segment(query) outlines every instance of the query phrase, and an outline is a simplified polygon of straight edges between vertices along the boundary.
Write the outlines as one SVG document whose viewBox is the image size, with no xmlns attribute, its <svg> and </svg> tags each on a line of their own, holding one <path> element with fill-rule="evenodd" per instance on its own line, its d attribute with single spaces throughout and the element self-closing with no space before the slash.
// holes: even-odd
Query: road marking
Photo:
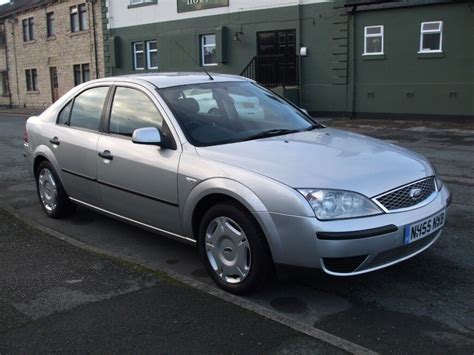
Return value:
<svg viewBox="0 0 474 355">
<path fill-rule="evenodd" d="M 263 306 L 251 302 L 244 298 L 226 292 L 218 288 L 193 279 L 167 268 L 158 268 L 150 263 L 141 263 L 122 255 L 103 249 L 94 246 L 78 240 L 41 224 L 29 217 L 23 215 L 7 204 L 0 203 L 0 206 L 18 219 L 41 231 L 67 243 L 85 250 L 117 259 L 154 271 L 162 272 L 172 278 L 177 280 L 182 283 L 250 311 L 288 327 L 289 328 L 352 354 L 361 355 L 374 355 L 378 353 L 362 346 L 315 327 L 309 325 L 279 313 L 277 313 Z"/>
</svg>

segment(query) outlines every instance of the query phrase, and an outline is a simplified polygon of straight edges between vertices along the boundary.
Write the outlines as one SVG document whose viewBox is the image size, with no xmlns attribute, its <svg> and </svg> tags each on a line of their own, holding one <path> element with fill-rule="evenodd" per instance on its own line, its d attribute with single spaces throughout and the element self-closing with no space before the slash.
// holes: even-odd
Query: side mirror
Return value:
<svg viewBox="0 0 474 355">
<path fill-rule="evenodd" d="M 310 116 L 309 112 L 305 109 L 301 108 L 300 108 L 302 112 L 303 112 L 307 115 Z"/>
<path fill-rule="evenodd" d="M 134 130 L 132 137 L 132 142 L 138 144 L 153 145 L 162 146 L 163 138 L 161 131 L 157 128 L 153 127 L 144 127 L 146 128 L 141 128 Z"/>
</svg>

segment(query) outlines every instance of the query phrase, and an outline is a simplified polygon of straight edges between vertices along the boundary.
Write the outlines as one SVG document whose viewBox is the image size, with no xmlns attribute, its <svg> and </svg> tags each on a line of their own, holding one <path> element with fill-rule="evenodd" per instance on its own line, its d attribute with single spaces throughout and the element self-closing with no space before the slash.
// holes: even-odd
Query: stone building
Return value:
<svg viewBox="0 0 474 355">
<path fill-rule="evenodd" d="M 102 12 L 100 1 L 96 0 L 12 0 L 7 4 L 0 6 L 0 106 L 38 108 L 46 107 L 74 86 L 85 81 L 104 76 Z"/>
</svg>

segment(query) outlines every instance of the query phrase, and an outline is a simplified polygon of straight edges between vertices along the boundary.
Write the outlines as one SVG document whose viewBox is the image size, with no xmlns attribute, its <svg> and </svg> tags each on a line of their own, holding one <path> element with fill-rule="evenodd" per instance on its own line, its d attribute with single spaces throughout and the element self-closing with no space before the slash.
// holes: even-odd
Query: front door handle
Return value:
<svg viewBox="0 0 474 355">
<path fill-rule="evenodd" d="M 49 140 L 51 144 L 56 145 L 60 145 L 60 141 L 59 141 L 58 137 L 55 137 Z"/>
<path fill-rule="evenodd" d="M 98 156 L 106 160 L 113 160 L 113 156 L 110 151 L 106 150 L 105 149 L 102 153 L 98 153 Z"/>
</svg>

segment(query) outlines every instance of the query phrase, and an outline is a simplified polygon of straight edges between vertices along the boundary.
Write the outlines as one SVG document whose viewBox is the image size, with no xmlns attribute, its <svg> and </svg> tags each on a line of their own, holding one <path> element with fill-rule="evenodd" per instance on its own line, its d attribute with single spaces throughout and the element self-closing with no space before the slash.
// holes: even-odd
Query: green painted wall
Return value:
<svg viewBox="0 0 474 355">
<path fill-rule="evenodd" d="M 181 71 L 197 69 L 190 58 L 176 45 L 175 40 L 199 60 L 199 34 L 211 33 L 223 26 L 227 28 L 223 33 L 225 45 L 225 62 L 215 67 L 209 67 L 209 71 L 237 74 L 241 72 L 256 54 L 257 31 L 295 29 L 299 39 L 301 26 L 303 35 L 299 41 L 309 48 L 309 56 L 302 59 L 302 106 L 311 111 L 345 111 L 346 99 L 346 90 L 344 85 L 332 85 L 340 81 L 330 67 L 333 60 L 332 50 L 334 45 L 333 36 L 339 36 L 340 24 L 334 25 L 334 3 L 321 3 L 299 7 L 295 6 L 197 18 L 116 29 L 110 30 L 106 50 L 106 75 L 117 75 L 133 73 L 132 43 L 137 41 L 157 39 L 159 51 L 159 71 Z M 243 32 L 240 43 L 233 41 L 234 33 L 240 31 L 242 25 Z M 345 10 L 338 10 L 343 12 L 342 19 L 346 17 Z M 342 36 L 348 36 L 346 31 Z"/>
<path fill-rule="evenodd" d="M 117 75 L 133 73 L 132 42 L 155 39 L 158 43 L 160 71 L 182 71 L 197 70 L 191 59 L 176 45 L 177 41 L 199 60 L 199 34 L 214 33 L 222 34 L 221 44 L 223 61 L 217 66 L 208 68 L 214 72 L 239 74 L 256 54 L 256 33 L 262 31 L 296 29 L 298 44 L 308 47 L 308 56 L 301 58 L 301 83 L 300 98 L 301 106 L 311 111 L 325 114 L 346 113 L 381 113 L 474 116 L 474 13 L 471 2 L 358 12 L 350 15 L 344 7 L 344 1 L 337 0 L 333 2 L 235 13 L 130 27 L 110 30 L 104 34 L 105 46 L 106 75 Z M 439 58 L 418 57 L 420 21 L 444 20 L 443 47 L 443 56 Z M 367 60 L 362 57 L 363 45 L 363 26 L 381 24 L 385 26 L 385 58 Z M 240 42 L 232 41 L 234 33 L 241 30 L 241 25 L 243 30 Z"/>
<path fill-rule="evenodd" d="M 444 4 L 385 10 L 356 12 L 355 19 L 355 111 L 365 113 L 402 113 L 418 114 L 474 116 L 474 2 L 460 2 L 456 4 Z M 419 54 L 420 24 L 427 21 L 443 21 L 443 55 Z M 384 59 L 371 59 L 363 56 L 363 35 L 364 27 L 370 25 L 384 25 Z"/>
</svg>

